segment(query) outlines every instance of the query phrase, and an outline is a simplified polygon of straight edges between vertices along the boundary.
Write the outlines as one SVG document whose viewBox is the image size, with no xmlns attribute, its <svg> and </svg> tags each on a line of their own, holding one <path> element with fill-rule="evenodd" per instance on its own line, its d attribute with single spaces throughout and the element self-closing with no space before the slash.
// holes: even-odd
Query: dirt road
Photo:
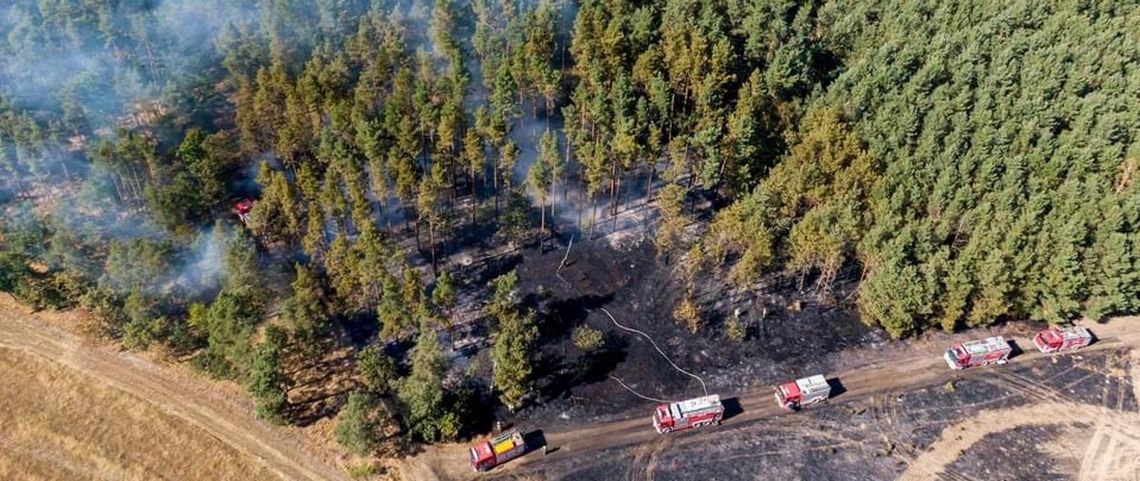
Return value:
<svg viewBox="0 0 1140 481">
<path fill-rule="evenodd" d="M 863 366 L 854 366 L 848 372 L 828 373 L 828 378 L 838 378 L 844 390 L 834 400 L 841 403 L 865 400 L 877 396 L 941 384 L 956 378 L 970 378 L 986 375 L 987 369 L 976 369 L 955 373 L 947 367 L 938 350 L 915 349 L 902 358 L 887 359 Z M 635 459 L 646 458 L 643 468 L 650 468 L 655 459 L 656 446 L 663 438 L 650 427 L 649 412 L 644 415 L 610 423 L 585 427 L 566 432 L 544 432 L 548 445 L 559 448 L 549 459 L 576 457 L 581 464 L 591 464 L 596 456 L 604 451 L 636 445 L 650 447 L 646 453 L 635 453 Z M 423 481 L 473 479 L 473 474 L 465 465 L 466 458 L 464 445 L 432 447 L 409 463 L 417 468 L 405 470 L 408 478 Z M 739 394 L 734 398 L 732 393 L 721 393 L 727 404 L 738 403 L 742 411 L 724 421 L 725 426 L 742 426 L 761 419 L 785 414 L 775 403 L 770 390 L 760 389 Z M 1098 337 L 1098 342 L 1088 348 L 1084 352 L 1140 346 L 1140 318 L 1128 317 L 1088 325 Z M 496 474 L 519 475 L 541 466 L 546 457 L 533 453 L 501 467 Z M 1030 339 L 1006 336 L 1024 351 L 1012 359 L 1010 363 L 1025 363 L 1048 356 L 1034 349 Z M 671 434 L 671 442 L 695 443 L 716 435 L 715 430 L 697 430 Z M 425 473 L 425 466 L 430 466 L 434 472 Z"/>
<path fill-rule="evenodd" d="M 1 309 L 0 314 L 0 347 L 15 349 L 59 363 L 93 377 L 151 403 L 164 412 L 185 420 L 259 462 L 282 479 L 294 481 L 340 481 L 348 479 L 340 470 L 321 462 L 309 454 L 297 441 L 288 439 L 273 428 L 253 419 L 251 411 L 212 394 L 202 387 L 204 383 L 184 376 L 172 376 L 152 364 L 129 353 L 120 353 L 99 347 L 83 346 L 75 335 L 47 325 L 11 309 Z"/>
<path fill-rule="evenodd" d="M 16 349 L 68 366 L 146 400 L 163 411 L 191 423 L 260 462 L 282 479 L 307 481 L 348 479 L 337 469 L 313 457 L 298 442 L 253 419 L 249 409 L 212 395 L 193 379 L 170 375 L 152 364 L 133 355 L 80 344 L 78 337 L 8 309 L 0 311 L 0 347 Z M 547 458 L 535 452 L 507 465 L 494 474 L 525 475 L 545 462 L 573 458 L 582 464 L 597 463 L 600 453 L 617 448 L 637 446 L 632 470 L 651 474 L 660 454 L 673 442 L 696 442 L 716 436 L 716 429 L 695 430 L 662 437 L 649 428 L 648 414 L 631 413 L 628 419 L 562 432 L 544 433 L 548 444 L 559 448 Z M 841 381 L 844 391 L 835 400 L 844 403 L 940 384 L 952 379 L 985 376 L 987 369 L 954 373 L 945 366 L 935 346 L 910 350 L 903 355 L 828 375 Z M 466 465 L 466 447 L 461 445 L 433 446 L 406 463 L 405 476 L 410 479 L 425 481 L 473 479 Z M 726 400 L 740 405 L 740 412 L 725 420 L 724 425 L 744 428 L 761 419 L 784 415 L 765 388 L 739 394 L 721 393 Z M 1117 318 L 1103 324 L 1089 324 L 1100 339 L 1085 352 L 1140 346 L 1140 318 Z M 1046 357 L 1032 348 L 1028 338 L 1012 338 L 1025 351 L 1010 362 L 1023 363 Z M 929 474 L 945 464 L 941 460 L 918 470 Z"/>
</svg>

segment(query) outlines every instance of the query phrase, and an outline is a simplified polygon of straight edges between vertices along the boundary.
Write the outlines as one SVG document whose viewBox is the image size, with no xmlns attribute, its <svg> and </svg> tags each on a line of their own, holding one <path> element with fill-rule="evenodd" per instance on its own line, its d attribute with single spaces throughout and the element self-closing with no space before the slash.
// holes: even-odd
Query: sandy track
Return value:
<svg viewBox="0 0 1140 481">
<path fill-rule="evenodd" d="M 78 337 L 8 309 L 0 313 L 0 346 L 22 350 L 83 372 L 147 401 L 167 413 L 185 420 L 260 462 L 284 480 L 347 480 L 346 475 L 309 455 L 300 445 L 252 418 L 249 410 L 210 396 L 197 382 L 164 373 L 148 362 L 134 356 L 81 345 Z M 913 353 L 905 357 L 883 361 L 846 372 L 830 373 L 841 380 L 846 390 L 836 401 L 840 402 L 860 401 L 888 393 L 940 384 L 954 377 L 938 356 L 928 353 Z M 648 428 L 648 415 L 634 416 L 625 420 L 600 424 L 560 433 L 546 433 L 547 443 L 560 449 L 550 456 L 577 457 L 587 465 L 603 451 L 642 443 L 647 448 L 641 463 L 651 469 L 664 439 Z M 459 444 L 429 447 L 424 453 L 404 463 L 404 473 L 409 479 L 425 481 L 469 479 L 473 476 L 466 467 L 466 447 Z M 1140 318 L 1120 318 L 1092 326 L 1099 339 L 1088 351 L 1140 346 Z M 783 414 L 765 388 L 742 393 L 737 399 L 744 412 L 725 421 L 726 425 L 743 426 L 760 419 Z M 1104 421 L 1102 434 L 1136 432 L 1140 419 L 1098 416 Z M 913 479 L 927 479 L 954 459 L 918 459 L 910 468 L 916 471 Z M 541 466 L 544 457 L 531 454 L 504 466 L 502 474 L 519 475 Z M 690 442 L 716 435 L 715 430 L 698 430 L 674 434 L 673 438 L 686 437 Z M 1132 436 L 1113 436 L 1129 453 L 1140 447 Z M 1010 362 L 1026 362 L 1046 356 L 1031 349 Z M 1041 409 L 1072 409 L 1068 404 L 1045 401 Z M 929 452 L 956 455 L 962 448 L 934 448 Z M 984 375 L 986 369 L 956 374 L 961 377 Z M 1022 347 L 1032 347 L 1027 339 L 1013 339 Z M 985 420 L 965 420 L 989 427 Z M 1097 471 L 1088 478 L 1103 479 Z M 732 398 L 731 393 L 721 393 L 724 398 Z"/>
<path fill-rule="evenodd" d="M 67 366 L 147 401 L 166 413 L 178 417 L 203 430 L 248 456 L 255 459 L 282 479 L 294 481 L 340 481 L 349 479 L 339 470 L 325 464 L 311 456 L 295 441 L 290 441 L 270 427 L 252 418 L 250 411 L 208 394 L 202 382 L 164 372 L 148 362 L 128 353 L 119 353 L 91 346 L 82 346 L 78 337 L 8 308 L 0 311 L 0 346 L 23 351 Z"/>
<path fill-rule="evenodd" d="M 1024 426 L 1084 423 L 1094 419 L 1097 425 L 1077 479 L 1085 480 L 1125 479 L 1107 477 L 1107 468 L 1117 461 L 1114 446 L 1122 444 L 1133 453 L 1140 453 L 1140 437 L 1124 433 L 1140 433 L 1140 414 L 1129 412 L 1122 412 L 1104 407 L 1068 402 L 1048 402 L 1007 409 L 987 410 L 943 430 L 943 435 L 912 463 L 898 481 L 925 481 L 935 479 L 958 458 L 961 453 L 982 439 L 985 435 Z M 1105 449 L 1103 441 L 1108 441 L 1110 449 Z M 1114 459 L 1102 459 L 1103 455 Z"/>
<path fill-rule="evenodd" d="M 876 362 L 847 372 L 829 373 L 828 377 L 838 377 L 846 391 L 837 398 L 837 402 L 861 401 L 877 396 L 941 384 L 956 378 L 985 377 L 989 369 L 976 369 L 953 373 L 946 365 L 939 352 L 912 353 L 904 357 Z M 594 464 L 597 455 L 603 451 L 639 444 L 650 445 L 661 437 L 649 427 L 649 415 L 585 427 L 571 431 L 545 434 L 548 444 L 559 448 L 551 457 L 579 457 L 582 465 Z M 404 469 L 407 478 L 421 481 L 473 479 L 475 475 L 465 468 L 466 460 L 465 447 L 457 445 L 431 447 L 412 461 L 418 469 Z M 1098 337 L 1098 342 L 1087 348 L 1085 352 L 1140 346 L 1140 317 L 1121 317 L 1102 324 L 1088 323 Z M 744 412 L 724 421 L 724 425 L 744 425 L 764 418 L 786 414 L 774 402 L 770 389 L 758 389 L 736 396 Z M 505 465 L 496 472 L 506 475 L 517 475 L 541 466 L 544 457 L 533 453 Z M 1048 357 L 1033 348 L 1030 339 L 1007 336 L 1025 351 L 1009 362 L 1022 363 Z M 672 434 L 676 438 L 684 437 L 689 443 L 718 435 L 715 429 L 697 430 Z M 425 464 L 435 471 L 428 476 L 423 470 Z M 721 393 L 722 398 L 729 399 L 734 395 L 730 393 Z M 648 464 L 639 457 L 640 464 Z"/>
</svg>

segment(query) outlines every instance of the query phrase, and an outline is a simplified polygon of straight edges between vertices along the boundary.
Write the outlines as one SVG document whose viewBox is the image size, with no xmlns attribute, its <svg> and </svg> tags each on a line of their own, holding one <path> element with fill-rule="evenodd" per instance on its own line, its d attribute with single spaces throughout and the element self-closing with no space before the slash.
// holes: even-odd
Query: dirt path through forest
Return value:
<svg viewBox="0 0 1140 481">
<path fill-rule="evenodd" d="M 835 402 L 863 401 L 877 396 L 941 384 L 953 379 L 988 375 L 986 369 L 970 370 L 955 373 L 947 367 L 939 352 L 909 351 L 902 357 L 882 360 L 844 372 L 826 374 L 830 378 L 838 378 L 845 390 Z M 655 441 L 660 437 L 649 425 L 649 415 L 645 414 L 625 420 L 584 427 L 570 431 L 544 433 L 548 445 L 559 448 L 550 457 L 579 457 L 581 463 L 592 464 L 592 457 L 606 450 Z M 461 445 L 430 446 L 413 461 L 419 469 L 405 469 L 406 478 L 421 481 L 473 479 L 475 474 L 466 469 L 466 447 Z M 1085 352 L 1140 346 L 1140 317 L 1122 317 L 1112 319 L 1105 323 L 1087 323 L 1098 337 L 1098 342 L 1087 348 Z M 760 389 L 738 394 L 720 392 L 723 399 L 737 398 L 743 412 L 724 421 L 725 426 L 746 424 L 763 418 L 786 414 L 774 402 L 770 389 Z M 520 474 L 540 465 L 545 457 L 532 453 L 499 468 L 502 474 Z M 1024 350 L 1010 363 L 1022 363 L 1047 357 L 1034 348 L 1030 339 L 1006 336 Z M 696 430 L 673 435 L 686 437 L 686 442 L 695 442 L 716 435 L 715 430 Z M 429 476 L 424 476 L 423 466 L 429 466 L 435 471 Z"/>
<path fill-rule="evenodd" d="M 0 346 L 18 350 L 58 363 L 88 375 L 151 403 L 165 413 L 175 416 L 205 431 L 260 463 L 283 479 L 293 481 L 343 481 L 348 479 L 339 469 L 328 465 L 311 456 L 298 441 L 288 439 L 275 429 L 256 420 L 250 410 L 210 394 L 203 381 L 171 374 L 132 354 L 116 352 L 96 346 L 83 345 L 77 336 L 37 320 L 6 305 L 0 307 Z M 156 445 L 162 442 L 156 438 Z"/>
<path fill-rule="evenodd" d="M 202 381 L 171 374 L 134 355 L 81 344 L 79 337 L 9 308 L 0 308 L 0 346 L 24 351 L 59 363 L 102 380 L 198 427 L 260 462 L 285 480 L 347 480 L 342 472 L 310 455 L 299 442 L 254 419 L 249 409 L 209 394 Z M 953 378 L 985 375 L 986 369 L 955 374 L 948 370 L 938 353 L 916 349 L 892 359 L 886 359 L 841 373 L 828 373 L 829 377 L 838 377 L 845 389 L 836 402 L 862 401 L 876 396 L 943 383 Z M 654 464 L 656 441 L 662 440 L 648 425 L 648 416 L 631 413 L 630 419 L 582 427 L 571 431 L 545 434 L 548 444 L 559 448 L 550 457 L 575 457 L 587 464 L 605 450 L 639 444 L 649 445 L 644 461 L 647 468 Z M 466 445 L 433 446 L 404 463 L 404 473 L 408 479 L 424 481 L 470 479 L 474 476 L 466 467 Z M 1130 316 L 1091 326 L 1100 339 L 1088 351 L 1140 346 L 1140 319 Z M 782 415 L 767 389 L 757 389 L 736 396 L 743 411 L 725 421 L 725 425 L 743 425 L 767 417 Z M 502 474 L 523 474 L 531 468 L 540 466 L 545 457 L 533 453 L 502 467 Z M 1027 339 L 1013 338 L 1018 345 L 1027 350 L 1010 362 L 1018 363 L 1044 358 Z M 916 464 L 914 469 L 930 474 L 945 465 L 945 460 L 932 459 Z M 691 442 L 716 435 L 715 430 L 698 430 L 679 434 Z M 1128 419 L 1128 426 L 1139 426 L 1140 421 Z M 733 393 L 720 393 L 726 399 L 734 398 Z M 951 455 L 958 450 L 948 449 L 943 451 Z"/>
</svg>

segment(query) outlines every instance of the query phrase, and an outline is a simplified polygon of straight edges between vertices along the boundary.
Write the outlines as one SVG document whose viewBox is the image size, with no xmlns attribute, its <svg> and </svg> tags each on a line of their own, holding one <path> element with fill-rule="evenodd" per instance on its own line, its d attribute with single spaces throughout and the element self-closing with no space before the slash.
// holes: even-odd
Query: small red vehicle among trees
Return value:
<svg viewBox="0 0 1140 481">
<path fill-rule="evenodd" d="M 1075 326 L 1064 328 L 1053 326 L 1039 332 L 1034 336 L 1033 341 L 1034 345 L 1043 353 L 1051 353 L 1062 351 L 1079 349 L 1087 346 L 1092 343 L 1093 337 L 1090 331 L 1086 328 L 1082 326 Z"/>
<path fill-rule="evenodd" d="M 667 433 L 678 430 L 718 423 L 722 420 L 724 413 L 724 407 L 718 395 L 709 395 L 684 401 L 658 405 L 655 410 L 653 418 L 654 427 L 660 433 Z"/>
<path fill-rule="evenodd" d="M 253 200 L 249 199 L 242 199 L 234 205 L 234 211 L 237 215 L 240 221 L 244 224 L 248 224 L 249 214 L 253 206 Z"/>
</svg>

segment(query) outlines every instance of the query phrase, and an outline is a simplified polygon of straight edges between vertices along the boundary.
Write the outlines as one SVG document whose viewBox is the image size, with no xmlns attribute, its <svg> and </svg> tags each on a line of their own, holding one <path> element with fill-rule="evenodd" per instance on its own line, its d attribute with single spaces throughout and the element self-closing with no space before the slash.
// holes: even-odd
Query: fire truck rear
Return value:
<svg viewBox="0 0 1140 481">
<path fill-rule="evenodd" d="M 477 443 L 469 449 L 470 464 L 473 470 L 477 472 L 487 471 L 498 465 L 520 456 L 526 452 L 527 446 L 522 435 L 518 429 L 513 428 L 498 435 L 491 439 Z"/>
<path fill-rule="evenodd" d="M 1051 327 L 1039 332 L 1034 336 L 1033 341 L 1036 347 L 1043 353 L 1051 353 L 1061 351 L 1078 349 L 1090 345 L 1093 339 L 1091 332 L 1086 328 L 1082 326 L 1073 326 L 1067 328 Z"/>
<path fill-rule="evenodd" d="M 823 375 L 816 375 L 783 384 L 775 388 L 775 396 L 780 406 L 789 411 L 799 410 L 803 405 L 812 404 L 828 399 L 830 395 L 830 386 Z"/>
<path fill-rule="evenodd" d="M 667 433 L 678 430 L 707 425 L 720 422 L 724 413 L 724 407 L 720 400 L 719 395 L 711 395 L 683 401 L 658 405 L 655 410 L 653 418 L 653 424 L 658 433 Z"/>
<path fill-rule="evenodd" d="M 1004 365 L 1012 352 L 1012 347 L 1001 335 L 982 340 L 978 340 L 955 344 L 944 355 L 945 360 L 952 369 L 957 370 L 995 363 Z"/>
</svg>

